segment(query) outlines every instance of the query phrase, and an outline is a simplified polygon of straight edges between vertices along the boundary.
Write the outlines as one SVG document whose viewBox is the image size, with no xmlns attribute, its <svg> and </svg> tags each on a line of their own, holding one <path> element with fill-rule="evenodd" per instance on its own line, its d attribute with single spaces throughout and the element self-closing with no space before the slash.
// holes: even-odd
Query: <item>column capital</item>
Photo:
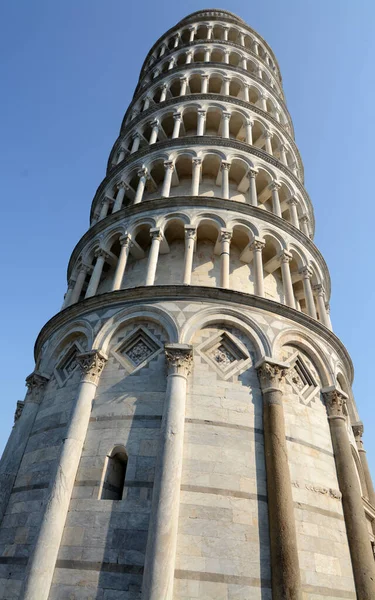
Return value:
<svg viewBox="0 0 375 600">
<path fill-rule="evenodd" d="M 119 238 L 119 241 L 121 246 L 130 247 L 132 242 L 131 238 L 129 234 L 125 234 Z"/>
<path fill-rule="evenodd" d="M 266 245 L 264 240 L 259 238 L 254 238 L 254 239 L 250 245 L 250 249 L 254 251 L 262 251 L 265 246 Z"/>
<path fill-rule="evenodd" d="M 160 123 L 158 119 L 155 119 L 151 121 L 150 120 L 149 125 L 153 128 L 159 127 Z"/>
<path fill-rule="evenodd" d="M 229 120 L 231 116 L 231 113 L 228 111 L 223 111 L 222 113 L 222 117 L 223 119 L 227 119 Z"/>
<path fill-rule="evenodd" d="M 220 232 L 220 240 L 221 242 L 226 241 L 231 241 L 233 232 L 227 229 L 221 229 Z"/>
<path fill-rule="evenodd" d="M 138 170 L 137 175 L 139 178 L 144 177 L 148 179 L 149 177 L 148 169 L 146 167 L 142 167 Z"/>
<path fill-rule="evenodd" d="M 168 89 L 168 85 L 167 83 L 163 83 L 161 86 L 162 91 L 163 90 L 167 90 Z"/>
<path fill-rule="evenodd" d="M 309 219 L 308 215 L 305 214 L 300 217 L 301 224 L 302 223 L 306 223 L 306 225 L 309 221 Z"/>
<path fill-rule="evenodd" d="M 291 253 L 287 250 L 284 250 L 280 252 L 279 256 L 280 262 L 285 263 L 290 263 L 293 257 Z"/>
<path fill-rule="evenodd" d="M 195 226 L 187 225 L 184 226 L 185 234 L 185 239 L 191 239 L 196 240 L 196 231 L 197 231 Z"/>
<path fill-rule="evenodd" d="M 80 266 L 79 272 L 82 272 L 86 274 L 90 273 L 92 269 L 92 266 L 84 263 Z"/>
<path fill-rule="evenodd" d="M 129 187 L 127 183 L 125 181 L 121 180 L 115 184 L 117 189 L 117 190 L 124 189 L 129 189 Z M 109 198 L 107 199 L 111 200 L 113 199 Z"/>
<path fill-rule="evenodd" d="M 222 161 L 220 167 L 221 170 L 224 171 L 229 171 L 231 164 L 230 162 L 226 161 Z"/>
<path fill-rule="evenodd" d="M 172 161 L 164 161 L 164 166 L 165 170 L 169 170 L 173 171 L 174 169 L 174 162 Z"/>
<path fill-rule="evenodd" d="M 207 79 L 207 80 L 209 79 L 209 75 L 207 74 L 202 74 L 201 77 L 201 79 Z M 198 111 L 199 113 L 199 110 Z"/>
<path fill-rule="evenodd" d="M 185 76 L 180 77 L 180 82 L 183 83 L 187 83 L 188 81 L 188 76 L 185 75 Z"/>
<path fill-rule="evenodd" d="M 163 237 L 162 233 L 160 229 L 161 228 L 151 228 L 150 231 L 150 236 L 152 239 L 153 240 L 162 241 Z"/>
<path fill-rule="evenodd" d="M 268 185 L 268 188 L 272 191 L 278 191 L 281 187 L 281 183 L 279 181 L 275 180 Z"/>
<path fill-rule="evenodd" d="M 224 76 L 223 79 L 225 82 L 231 82 L 231 80 L 232 80 L 230 76 Z"/>
<path fill-rule="evenodd" d="M 181 121 L 182 119 L 182 113 L 180 112 L 177 112 L 173 113 L 173 119 L 176 121 Z"/>
<path fill-rule="evenodd" d="M 246 125 L 253 127 L 254 123 L 254 120 L 251 118 L 246 118 Z"/>
<path fill-rule="evenodd" d="M 197 26 L 193 25 L 192 25 L 188 27 L 189 31 L 193 31 L 195 32 L 197 28 Z"/>
<path fill-rule="evenodd" d="M 179 375 L 187 378 L 191 372 L 193 364 L 193 354 L 191 345 L 174 343 L 175 344 L 165 344 L 165 354 L 168 372 L 168 375 Z"/>
<path fill-rule="evenodd" d="M 251 167 L 248 171 L 248 174 L 250 178 L 256 178 L 256 176 L 257 176 L 259 172 L 258 169 L 252 168 Z"/>
<path fill-rule="evenodd" d="M 292 196 L 286 200 L 287 204 L 292 205 L 298 206 L 296 205 L 298 205 L 298 201 L 296 197 L 294 196 Z"/>
<path fill-rule="evenodd" d="M 343 391 L 339 389 L 334 386 L 330 386 L 322 389 L 321 391 L 325 402 L 329 419 L 333 419 L 337 418 L 345 420 L 347 414 L 346 405 L 347 395 Z"/>
<path fill-rule="evenodd" d="M 102 248 L 98 248 L 94 253 L 97 258 L 102 257 L 105 259 L 109 259 L 110 257 L 109 253 Z"/>
<path fill-rule="evenodd" d="M 69 279 L 68 284 L 68 290 L 71 289 L 73 289 L 76 282 L 75 280 L 71 279 Z"/>
<path fill-rule="evenodd" d="M 141 136 L 139 132 L 137 131 L 133 133 L 131 137 L 132 137 L 132 140 L 134 140 L 138 138 L 139 140 L 141 137 Z"/>
<path fill-rule="evenodd" d="M 201 166 L 202 164 L 202 158 L 201 158 L 195 157 L 197 158 L 193 158 L 192 161 L 193 166 Z"/>
<path fill-rule="evenodd" d="M 363 445 L 362 441 L 362 437 L 364 432 L 364 427 L 363 423 L 360 421 L 353 424 L 352 425 L 353 434 L 357 443 L 358 447 L 358 449 L 362 449 Z"/>
<path fill-rule="evenodd" d="M 255 364 L 255 368 L 257 372 L 262 392 L 273 391 L 279 391 L 286 376 L 289 364 L 277 361 L 269 357 L 264 357 Z"/>
<path fill-rule="evenodd" d="M 207 111 L 204 109 L 198 109 L 197 112 L 198 116 L 205 118 L 206 118 Z"/>
<path fill-rule="evenodd" d="M 25 403 L 24 401 L 17 401 L 16 407 L 14 415 L 14 424 L 16 423 L 21 416 Z"/>
<path fill-rule="evenodd" d="M 267 139 L 271 139 L 273 136 L 273 132 L 269 131 L 270 130 L 265 130 L 263 134 L 263 137 Z"/>
<path fill-rule="evenodd" d="M 300 270 L 301 276 L 302 274 L 303 279 L 311 279 L 313 274 L 313 272 L 312 268 L 308 265 L 306 265 Z"/>
<path fill-rule="evenodd" d="M 80 368 L 82 375 L 82 381 L 91 383 L 98 384 L 101 373 L 105 365 L 107 358 L 101 351 L 97 350 L 91 350 L 91 351 L 79 354 L 76 355 L 76 359 Z"/>
<path fill-rule="evenodd" d="M 318 296 L 322 296 L 324 299 L 325 295 L 325 290 L 323 285 L 321 284 L 318 284 L 314 285 L 312 289 L 313 289 L 314 293 Z"/>
<path fill-rule="evenodd" d="M 41 393 L 50 379 L 44 376 L 35 371 L 29 375 L 26 379 L 26 385 L 28 389 L 26 397 L 26 402 L 33 402 L 39 404 L 40 400 Z"/>
</svg>

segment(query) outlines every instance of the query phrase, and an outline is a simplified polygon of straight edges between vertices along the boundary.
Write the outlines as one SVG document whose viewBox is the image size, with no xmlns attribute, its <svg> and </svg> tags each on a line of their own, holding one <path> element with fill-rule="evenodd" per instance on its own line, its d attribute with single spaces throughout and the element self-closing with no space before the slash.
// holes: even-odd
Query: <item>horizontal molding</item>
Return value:
<svg viewBox="0 0 375 600">
<path fill-rule="evenodd" d="M 344 345 L 336 335 L 318 321 L 303 313 L 273 300 L 236 291 L 202 286 L 144 286 L 105 293 L 88 298 L 70 306 L 59 312 L 46 323 L 38 335 L 34 348 L 34 356 L 37 363 L 41 349 L 46 340 L 59 328 L 77 318 L 81 318 L 84 314 L 102 309 L 108 309 L 120 305 L 124 306 L 135 304 L 139 305 L 143 303 L 172 300 L 177 301 L 194 301 L 225 305 L 233 308 L 244 307 L 253 307 L 266 312 L 281 316 L 306 328 L 309 333 L 313 333 L 319 336 L 329 344 L 339 355 L 345 366 L 349 382 L 352 382 L 354 373 L 351 359 Z"/>
<path fill-rule="evenodd" d="M 344 516 L 336 512 L 323 509 L 319 507 L 299 502 L 294 502 L 294 507 L 298 509 L 323 515 L 324 516 L 342 521 L 344 521 Z"/>
<path fill-rule="evenodd" d="M 134 481 L 130 480 L 125 482 L 124 489 L 129 488 L 153 488 L 153 482 L 143 481 Z M 99 480 L 76 480 L 73 487 L 99 487 L 101 483 Z M 106 501 L 102 499 L 98 499 L 98 501 Z"/>
<path fill-rule="evenodd" d="M 262 579 L 243 576 L 231 575 L 219 573 L 184 570 L 179 569 L 175 570 L 174 579 L 185 580 L 192 580 L 219 583 L 239 585 L 241 586 L 271 589 L 271 581 L 267 579 Z"/>
<path fill-rule="evenodd" d="M 133 414 L 135 415 L 124 415 L 120 416 L 116 415 L 103 416 L 93 417 L 90 418 L 90 422 L 123 421 L 162 421 L 162 415 L 139 415 Z"/>
<path fill-rule="evenodd" d="M 207 420 L 185 418 L 185 423 L 195 424 L 199 425 L 208 426 L 220 427 L 238 430 L 251 432 L 263 436 L 263 430 L 257 428 L 231 423 Z"/>
<path fill-rule="evenodd" d="M 182 484 L 180 488 L 181 491 L 198 493 L 218 495 L 229 497 L 245 499 L 254 500 L 261 502 L 268 503 L 267 496 L 262 494 L 250 493 L 242 491 L 211 487 L 207 486 L 201 486 Z"/>
<path fill-rule="evenodd" d="M 110 572 L 124 574 L 143 575 L 144 566 L 130 564 L 126 564 L 106 562 L 83 561 L 77 560 L 58 559 L 56 562 L 56 568 L 78 570 L 85 570 L 101 572 Z"/>
</svg>

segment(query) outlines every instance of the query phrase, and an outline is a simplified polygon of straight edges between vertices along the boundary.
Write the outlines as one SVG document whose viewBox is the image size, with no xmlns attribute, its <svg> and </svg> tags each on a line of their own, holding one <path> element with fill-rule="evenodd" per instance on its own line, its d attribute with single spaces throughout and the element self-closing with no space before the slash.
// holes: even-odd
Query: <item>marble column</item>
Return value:
<svg viewBox="0 0 375 600">
<path fill-rule="evenodd" d="M 180 80 L 180 96 L 182 96 L 186 95 L 188 81 L 187 77 L 181 77 Z"/>
<path fill-rule="evenodd" d="M 332 331 L 333 329 L 331 320 L 330 315 L 330 307 L 329 302 L 327 302 L 325 303 L 326 311 L 327 325 L 330 330 Z"/>
<path fill-rule="evenodd" d="M 95 254 L 97 258 L 90 280 L 85 296 L 85 299 L 93 296 L 96 294 L 100 281 L 104 264 L 107 257 L 108 257 L 108 253 L 102 249 L 98 249 Z"/>
<path fill-rule="evenodd" d="M 250 98 L 249 87 L 246 83 L 244 86 L 244 101 L 246 102 L 250 102 Z"/>
<path fill-rule="evenodd" d="M 267 97 L 265 95 L 261 95 L 260 97 L 261 107 L 263 111 L 267 112 Z"/>
<path fill-rule="evenodd" d="M 178 112 L 177 112 L 173 114 L 174 124 L 172 135 L 172 139 L 175 139 L 179 137 L 181 124 L 182 120 L 182 114 Z"/>
<path fill-rule="evenodd" d="M 199 188 L 201 172 L 202 159 L 200 158 L 193 158 L 192 161 L 192 182 L 191 195 L 194 196 L 198 196 L 199 194 Z"/>
<path fill-rule="evenodd" d="M 229 64 L 230 58 L 230 52 L 231 51 L 228 50 L 224 51 L 224 62 L 225 64 Z"/>
<path fill-rule="evenodd" d="M 253 50 L 256 55 L 259 55 L 259 46 L 258 44 L 254 39 L 253 44 Z"/>
<path fill-rule="evenodd" d="M 273 213 L 277 216 L 281 218 L 282 218 L 281 208 L 280 204 L 279 193 L 279 189 L 281 188 L 281 184 L 276 181 L 274 181 L 268 186 L 271 191 L 272 197 L 272 205 Z"/>
<path fill-rule="evenodd" d="M 107 216 L 109 208 L 111 202 L 111 198 L 110 198 L 107 196 L 106 195 L 102 201 L 101 208 L 99 216 L 99 221 L 103 219 Z"/>
<path fill-rule="evenodd" d="M 179 44 L 180 38 L 180 34 L 176 34 L 176 36 L 174 42 L 174 48 L 177 48 Z"/>
<path fill-rule="evenodd" d="M 125 235 L 119 239 L 121 246 L 120 254 L 118 260 L 114 277 L 111 291 L 113 291 L 121 289 L 123 279 L 126 267 L 128 257 L 131 244 L 131 240 L 129 236 Z"/>
<path fill-rule="evenodd" d="M 230 137 L 229 124 L 231 116 L 230 112 L 226 111 L 222 113 L 222 137 L 224 138 L 228 138 Z"/>
<path fill-rule="evenodd" d="M 186 64 L 190 64 L 192 62 L 193 54 L 190 50 L 188 53 L 187 51 L 186 58 Z"/>
<path fill-rule="evenodd" d="M 375 492 L 370 470 L 367 459 L 366 452 L 364 448 L 362 437 L 363 436 L 364 428 L 363 423 L 359 422 L 352 425 L 353 433 L 355 438 L 358 451 L 361 463 L 366 485 L 366 490 L 364 491 L 365 495 L 367 491 L 367 497 L 374 508 L 375 508 Z"/>
<path fill-rule="evenodd" d="M 273 136 L 271 132 L 267 131 L 264 133 L 265 145 L 265 149 L 268 154 L 273 155 L 272 146 L 272 145 L 271 141 Z"/>
<path fill-rule="evenodd" d="M 197 132 L 197 136 L 203 136 L 205 132 L 206 110 L 200 109 L 196 112 L 198 113 Z"/>
<path fill-rule="evenodd" d="M 168 69 L 168 70 L 172 70 L 174 68 L 175 64 L 175 59 L 172 57 L 169 62 Z"/>
<path fill-rule="evenodd" d="M 149 286 L 154 284 L 157 265 L 160 247 L 160 244 L 163 238 L 159 228 L 158 230 L 157 228 L 154 229 L 150 229 L 150 235 L 152 240 L 151 245 L 149 252 L 148 264 L 147 269 L 145 286 Z"/>
<path fill-rule="evenodd" d="M 208 62 L 210 61 L 210 57 L 211 51 L 209 48 L 205 48 L 204 51 L 204 62 Z"/>
<path fill-rule="evenodd" d="M 265 296 L 264 289 L 264 276 L 263 269 L 262 252 L 265 246 L 265 242 L 259 239 L 255 239 L 250 246 L 250 248 L 253 252 L 253 262 L 255 274 L 254 283 L 254 293 L 259 296 L 263 297 Z"/>
<path fill-rule="evenodd" d="M 230 163 L 226 161 L 222 161 L 220 168 L 221 168 L 222 176 L 222 186 L 221 190 L 222 198 L 225 199 L 229 199 L 229 177 Z"/>
<path fill-rule="evenodd" d="M 258 205 L 257 193 L 256 184 L 256 177 L 258 173 L 258 170 L 254 169 L 249 169 L 248 173 L 249 179 L 249 197 L 251 206 L 253 206 L 257 207 Z"/>
<path fill-rule="evenodd" d="M 145 111 L 149 108 L 150 104 L 150 102 L 151 98 L 148 96 L 146 96 L 144 100 L 143 111 Z"/>
<path fill-rule="evenodd" d="M 149 145 L 151 145 L 157 142 L 159 129 L 159 121 L 156 119 L 150 123 L 152 129 L 149 141 Z"/>
<path fill-rule="evenodd" d="M 308 237 L 310 237 L 309 224 L 308 226 L 309 220 L 309 219 L 307 215 L 303 215 L 300 220 L 302 230 L 304 234 Z"/>
<path fill-rule="evenodd" d="M 280 258 L 282 277 L 285 299 L 285 304 L 295 309 L 295 304 L 293 287 L 292 282 L 289 263 L 291 262 L 292 258 L 292 254 L 285 250 L 280 254 Z"/>
<path fill-rule="evenodd" d="M 245 70 L 247 70 L 247 59 L 246 57 L 242 57 L 241 60 L 241 68 Z"/>
<path fill-rule="evenodd" d="M 263 420 L 267 487 L 271 564 L 272 600 L 302 600 L 302 588 L 300 574 L 292 491 L 289 467 L 284 418 L 282 385 L 287 371 L 288 365 L 264 358 L 255 365 L 257 370 L 263 397 Z"/>
<path fill-rule="evenodd" d="M 114 213 L 118 211 L 122 208 L 122 206 L 126 191 L 128 189 L 128 185 L 123 181 L 120 181 L 117 185 L 117 193 L 114 205 L 113 212 Z"/>
<path fill-rule="evenodd" d="M 71 279 L 69 279 L 68 284 L 68 288 L 66 293 L 64 297 L 64 301 L 61 310 L 62 310 L 67 307 L 71 304 L 71 299 L 76 282 L 75 280 Z"/>
<path fill-rule="evenodd" d="M 297 206 L 298 206 L 298 202 L 296 198 L 292 197 L 287 200 L 288 207 L 289 206 L 291 221 L 293 225 L 293 226 L 299 229 L 299 222 Z"/>
<path fill-rule="evenodd" d="M 124 160 L 126 152 L 126 149 L 122 147 L 120 147 L 118 151 L 117 161 L 117 165 L 118 164 Z"/>
<path fill-rule="evenodd" d="M 358 600 L 373 600 L 375 596 L 375 565 L 359 484 L 347 429 L 346 395 L 340 390 L 332 386 L 321 390 L 326 404 L 339 486 L 342 496 L 342 503 L 354 577 L 356 592 Z"/>
<path fill-rule="evenodd" d="M 279 157 L 281 162 L 286 166 L 288 166 L 286 154 L 286 148 L 285 144 L 281 144 L 279 147 Z"/>
<path fill-rule="evenodd" d="M 228 40 L 229 28 L 228 26 L 224 26 L 223 29 L 223 40 L 226 41 Z"/>
<path fill-rule="evenodd" d="M 148 171 L 146 167 L 144 167 L 139 170 L 137 174 L 139 178 L 136 194 L 135 195 L 133 204 L 137 204 L 142 202 L 145 186 L 147 181 L 149 177 Z"/>
<path fill-rule="evenodd" d="M 167 84 L 163 84 L 161 87 L 161 91 L 160 100 L 159 102 L 163 102 L 165 101 L 167 96 L 168 86 Z"/>
<path fill-rule="evenodd" d="M 208 92 L 209 75 L 202 75 L 201 78 L 201 93 L 203 94 Z"/>
<path fill-rule="evenodd" d="M 322 323 L 324 325 L 329 328 L 330 324 L 327 318 L 327 314 L 325 296 L 325 292 L 324 288 L 322 284 L 317 284 L 313 286 L 313 291 L 317 300 L 318 309 L 319 315 L 319 319 Z"/>
<path fill-rule="evenodd" d="M 252 119 L 246 119 L 246 127 L 245 125 L 246 133 L 246 143 L 252 146 L 253 142 L 252 130 L 254 123 Z"/>
<path fill-rule="evenodd" d="M 301 270 L 305 299 L 306 303 L 307 313 L 313 318 L 317 319 L 317 314 L 315 305 L 314 296 L 312 291 L 311 278 L 313 273 L 310 267 L 306 266 Z"/>
<path fill-rule="evenodd" d="M 225 76 L 223 80 L 223 95 L 225 95 L 229 96 L 230 94 L 230 85 L 231 79 L 229 76 Z"/>
<path fill-rule="evenodd" d="M 133 137 L 133 141 L 131 149 L 131 154 L 136 152 L 138 150 L 140 143 L 141 138 L 139 133 L 136 132 L 132 137 Z"/>
<path fill-rule="evenodd" d="M 172 178 L 174 170 L 174 163 L 171 161 L 166 161 L 164 162 L 165 174 L 161 192 L 161 197 L 169 197 L 172 180 Z"/>
<path fill-rule="evenodd" d="M 196 228 L 192 226 L 185 225 L 185 259 L 184 264 L 183 285 L 191 285 L 192 268 L 193 262 L 194 250 L 196 239 Z"/>
<path fill-rule="evenodd" d="M 71 414 L 68 426 L 56 465 L 55 473 L 51 480 L 44 505 L 44 515 L 28 565 L 23 588 L 20 596 L 24 600 L 48 600 L 50 588 L 63 532 L 72 492 L 90 417 L 92 404 L 101 373 L 104 367 L 106 359 L 98 350 L 94 350 L 76 356 L 83 374 L 76 399 Z"/>
<path fill-rule="evenodd" d="M 195 31 L 196 33 L 196 28 L 194 27 L 190 27 L 189 29 L 190 33 L 189 42 L 190 42 L 194 41 Z"/>
<path fill-rule="evenodd" d="M 232 232 L 223 228 L 220 233 L 221 253 L 220 252 L 221 260 L 221 276 L 220 287 L 225 288 L 229 288 L 230 262 L 230 244 L 232 236 Z"/>
<path fill-rule="evenodd" d="M 91 266 L 83 264 L 80 268 L 74 288 L 71 297 L 70 301 L 70 305 L 74 304 L 79 301 L 83 287 L 85 282 L 86 276 L 91 270 Z"/>
<path fill-rule="evenodd" d="M 172 600 L 176 553 L 182 467 L 185 412 L 187 379 L 191 371 L 193 360 L 191 346 L 180 344 L 165 344 L 165 351 L 168 370 L 167 387 L 162 419 L 159 450 L 155 472 L 150 523 L 147 544 L 142 589 L 142 600 Z"/>
<path fill-rule="evenodd" d="M 24 401 L 16 412 L 14 425 L 0 461 L 0 525 L 4 516 L 13 487 L 16 479 L 26 446 L 29 440 L 38 410 L 43 397 L 45 387 L 48 382 L 47 378 L 36 372 L 27 377 L 26 382 L 28 390 Z"/>
</svg>

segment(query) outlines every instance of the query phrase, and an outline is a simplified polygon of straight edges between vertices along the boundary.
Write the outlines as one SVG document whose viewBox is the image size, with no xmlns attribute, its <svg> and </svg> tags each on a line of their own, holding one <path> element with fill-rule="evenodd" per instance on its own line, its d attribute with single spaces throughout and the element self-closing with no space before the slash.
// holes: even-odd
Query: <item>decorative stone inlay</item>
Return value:
<svg viewBox="0 0 375 600">
<path fill-rule="evenodd" d="M 77 355 L 85 351 L 76 341 L 67 351 L 60 359 L 57 364 L 54 371 L 55 376 L 58 383 L 61 386 L 69 379 L 78 368 Z"/>
<path fill-rule="evenodd" d="M 241 370 L 246 366 L 250 365 L 251 359 L 246 347 L 227 331 L 223 331 L 215 335 L 198 346 L 197 350 L 201 355 L 224 379 L 228 379 Z"/>
<path fill-rule="evenodd" d="M 96 350 L 91 350 L 91 351 L 76 355 L 76 359 L 82 372 L 83 376 L 83 381 L 93 383 L 97 385 L 102 371 L 105 365 L 107 359 L 100 351 Z"/>
<path fill-rule="evenodd" d="M 132 360 L 134 364 L 138 365 L 145 360 L 152 354 L 153 354 L 153 350 L 148 346 L 141 340 L 138 340 L 133 346 L 133 347 L 128 350 L 126 354 Z"/>
<path fill-rule="evenodd" d="M 17 401 L 16 410 L 15 409 L 14 420 L 14 424 L 20 418 L 24 407 L 25 402 L 23 401 Z"/>
<path fill-rule="evenodd" d="M 114 348 L 112 353 L 119 362 L 125 367 L 127 371 L 132 372 L 144 366 L 162 350 L 162 347 L 159 341 L 145 328 L 141 326 L 134 331 L 133 331 Z"/>
<path fill-rule="evenodd" d="M 302 404 L 310 406 L 317 393 L 319 386 L 305 362 L 298 352 L 295 352 L 289 359 L 290 368 L 287 374 L 287 380 L 292 386 L 294 390 L 298 395 Z"/>
</svg>

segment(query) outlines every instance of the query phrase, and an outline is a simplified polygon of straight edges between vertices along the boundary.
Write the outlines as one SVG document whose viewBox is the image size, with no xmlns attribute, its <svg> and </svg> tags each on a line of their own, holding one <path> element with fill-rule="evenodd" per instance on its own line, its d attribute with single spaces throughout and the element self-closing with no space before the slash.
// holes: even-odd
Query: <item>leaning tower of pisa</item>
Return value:
<svg viewBox="0 0 375 600">
<path fill-rule="evenodd" d="M 212 9 L 192 13 L 164 34 L 150 49 L 109 159 L 107 172 L 92 201 L 89 229 L 78 242 L 68 264 L 68 288 L 61 311 L 44 326 L 35 344 L 35 371 L 25 379 L 28 389 L 24 402 L 18 402 L 14 425 L 0 465 L 0 600 L 329 600 L 375 599 L 374 539 L 375 495 L 362 441 L 363 429 L 351 390 L 353 368 L 348 352 L 332 331 L 329 313 L 330 279 L 325 261 L 313 241 L 315 227 L 312 203 L 304 187 L 304 171 L 285 101 L 278 64 L 268 44 L 240 18 L 230 12 Z"/>
</svg>

